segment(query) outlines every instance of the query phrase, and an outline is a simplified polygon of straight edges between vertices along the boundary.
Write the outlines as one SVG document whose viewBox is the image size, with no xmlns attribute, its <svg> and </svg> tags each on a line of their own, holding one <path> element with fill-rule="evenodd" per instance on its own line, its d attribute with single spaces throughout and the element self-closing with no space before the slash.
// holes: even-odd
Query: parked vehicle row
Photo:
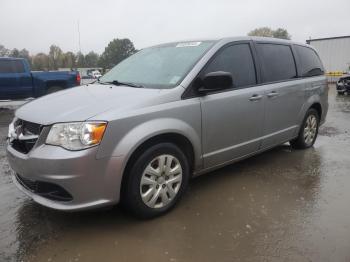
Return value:
<svg viewBox="0 0 350 262">
<path fill-rule="evenodd" d="M 31 72 L 27 59 L 17 58 L 6 58 L 0 57 L 0 100 L 11 100 L 22 99 L 31 97 L 35 98 L 61 90 L 80 85 L 80 74 L 76 71 L 65 71 Z"/>
<path fill-rule="evenodd" d="M 305 149 L 313 146 L 318 134 L 318 128 L 325 120 L 328 108 L 328 89 L 322 63 L 315 50 L 310 46 L 289 41 L 266 38 L 237 37 L 222 39 L 164 44 L 144 49 L 124 60 L 99 79 L 96 83 L 63 91 L 40 98 L 25 105 L 16 111 L 15 118 L 9 127 L 9 142 L 7 149 L 9 162 L 14 171 L 13 182 L 24 192 L 42 205 L 61 210 L 82 210 L 121 203 L 138 216 L 148 218 L 162 214 L 172 209 L 185 192 L 190 177 L 202 174 L 264 151 L 288 141 L 295 148 Z"/>
</svg>

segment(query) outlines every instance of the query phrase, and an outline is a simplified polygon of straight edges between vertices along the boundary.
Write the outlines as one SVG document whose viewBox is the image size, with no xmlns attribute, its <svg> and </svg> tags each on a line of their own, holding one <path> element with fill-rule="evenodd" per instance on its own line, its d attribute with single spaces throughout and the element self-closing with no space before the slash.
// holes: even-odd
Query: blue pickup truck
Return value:
<svg viewBox="0 0 350 262">
<path fill-rule="evenodd" d="M 22 58 L 5 58 L 0 57 L 0 100 L 14 100 L 32 97 L 36 98 L 44 95 L 64 89 L 80 85 L 80 75 L 78 71 L 59 71 L 31 72 L 27 60 Z"/>
</svg>

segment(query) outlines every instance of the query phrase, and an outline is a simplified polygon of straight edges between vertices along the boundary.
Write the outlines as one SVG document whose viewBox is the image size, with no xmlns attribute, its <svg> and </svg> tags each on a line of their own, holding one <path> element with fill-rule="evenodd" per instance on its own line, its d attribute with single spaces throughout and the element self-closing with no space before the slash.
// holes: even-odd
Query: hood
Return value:
<svg viewBox="0 0 350 262">
<path fill-rule="evenodd" d="M 107 85 L 93 84 L 91 85 L 81 86 L 72 88 L 39 98 L 28 103 L 19 108 L 16 112 L 16 117 L 27 121 L 45 125 L 61 122 L 82 121 L 86 120 L 110 109 L 117 109 L 122 111 L 128 109 L 137 108 L 151 104 L 168 102 L 160 97 L 171 90 L 165 90 L 141 88 L 136 88 L 124 86 L 113 86 Z M 109 119 L 100 119 L 104 121 Z"/>
</svg>

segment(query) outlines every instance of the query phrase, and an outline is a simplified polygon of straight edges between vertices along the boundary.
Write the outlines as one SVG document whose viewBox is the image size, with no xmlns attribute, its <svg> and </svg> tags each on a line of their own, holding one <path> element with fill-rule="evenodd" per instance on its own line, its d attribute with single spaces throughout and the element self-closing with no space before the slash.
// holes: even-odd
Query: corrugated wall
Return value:
<svg viewBox="0 0 350 262">
<path fill-rule="evenodd" d="M 315 40 L 310 40 L 310 44 L 317 50 L 323 62 L 327 72 L 341 71 L 345 72 L 349 71 L 350 61 L 350 37 L 346 38 L 337 38 L 333 39 Z"/>
</svg>

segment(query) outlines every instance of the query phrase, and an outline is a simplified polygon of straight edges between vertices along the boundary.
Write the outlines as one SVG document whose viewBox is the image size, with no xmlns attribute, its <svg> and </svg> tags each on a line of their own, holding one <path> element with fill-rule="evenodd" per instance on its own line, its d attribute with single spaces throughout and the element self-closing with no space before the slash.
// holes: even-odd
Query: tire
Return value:
<svg viewBox="0 0 350 262">
<path fill-rule="evenodd" d="M 123 185 L 122 192 L 122 203 L 124 207 L 136 216 L 143 219 L 147 219 L 159 216 L 171 210 L 181 198 L 187 188 L 190 171 L 188 160 L 183 152 L 175 145 L 171 143 L 159 143 L 143 151 L 126 173 L 126 181 Z M 170 169 L 166 167 L 166 163 L 170 163 Z M 174 171 L 170 172 L 171 168 Z M 161 164 L 163 161 L 164 165 Z"/>
<path fill-rule="evenodd" d="M 345 91 L 338 91 L 339 96 L 340 95 L 344 95 L 345 93 Z"/>
<path fill-rule="evenodd" d="M 63 90 L 63 88 L 59 86 L 52 86 L 51 88 L 50 86 L 47 90 L 46 94 L 50 94 Z"/>
<path fill-rule="evenodd" d="M 291 146 L 296 149 L 305 149 L 309 148 L 313 146 L 316 140 L 318 133 L 319 126 L 319 122 L 320 118 L 318 113 L 316 109 L 310 108 L 307 112 L 304 119 L 297 138 L 291 141 L 290 142 Z"/>
</svg>

